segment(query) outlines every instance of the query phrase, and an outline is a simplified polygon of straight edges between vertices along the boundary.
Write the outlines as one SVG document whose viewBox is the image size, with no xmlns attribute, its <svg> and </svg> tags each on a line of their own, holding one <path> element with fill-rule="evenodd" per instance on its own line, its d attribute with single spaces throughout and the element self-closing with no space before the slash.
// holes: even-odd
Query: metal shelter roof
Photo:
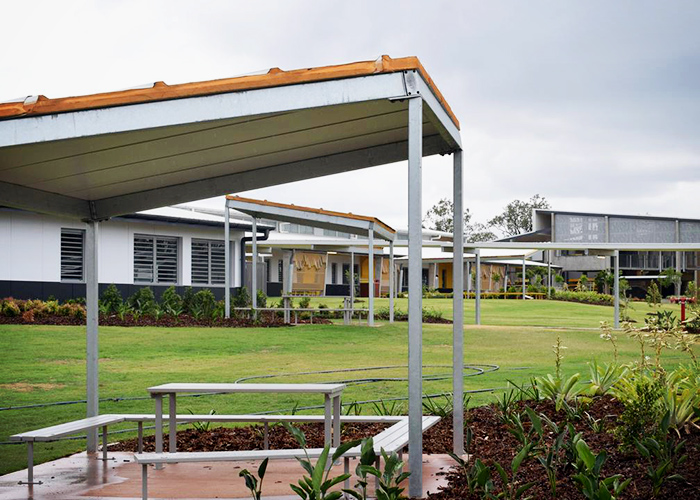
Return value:
<svg viewBox="0 0 700 500">
<path fill-rule="evenodd" d="M 321 208 L 313 208 L 234 196 L 226 196 L 226 202 L 227 206 L 241 212 L 254 217 L 311 226 L 353 234 L 367 236 L 369 231 L 373 231 L 376 237 L 390 241 L 395 239 L 396 231 L 375 217 L 325 210 Z"/>
<path fill-rule="evenodd" d="M 149 88 L 57 99 L 38 98 L 0 105 L 0 204 L 82 219 L 97 220 L 163 206 L 406 160 L 408 156 L 408 99 L 420 95 L 423 99 L 423 156 L 461 151 L 458 121 L 419 60 L 414 57 L 395 59 L 383 56 L 373 61 L 290 71 L 271 69 L 267 74 L 171 86 L 159 82 Z"/>
</svg>

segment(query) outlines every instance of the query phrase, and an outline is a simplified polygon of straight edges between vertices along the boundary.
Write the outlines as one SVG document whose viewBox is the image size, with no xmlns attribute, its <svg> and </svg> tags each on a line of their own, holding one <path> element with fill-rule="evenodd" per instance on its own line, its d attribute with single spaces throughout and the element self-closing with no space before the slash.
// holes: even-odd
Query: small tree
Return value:
<svg viewBox="0 0 700 500">
<path fill-rule="evenodd" d="M 582 274 L 580 278 L 579 279 L 576 289 L 576 291 L 587 291 L 588 289 L 588 278 L 586 274 Z"/>
<path fill-rule="evenodd" d="M 658 287 L 656 281 L 652 281 L 647 290 L 646 297 L 646 301 L 650 307 L 658 306 L 661 302 L 661 294 Z"/>
<path fill-rule="evenodd" d="M 675 293 L 680 296 L 680 289 L 682 281 L 682 273 L 672 268 L 668 268 L 663 271 L 662 275 L 661 284 L 666 287 L 673 285 L 675 288 Z"/>
</svg>

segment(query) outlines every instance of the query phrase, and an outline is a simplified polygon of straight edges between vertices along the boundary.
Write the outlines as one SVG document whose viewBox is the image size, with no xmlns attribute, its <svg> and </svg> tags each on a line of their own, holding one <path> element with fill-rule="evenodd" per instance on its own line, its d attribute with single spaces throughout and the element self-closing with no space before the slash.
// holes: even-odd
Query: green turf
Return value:
<svg viewBox="0 0 700 500">
<path fill-rule="evenodd" d="M 146 386 L 167 382 L 230 382 L 245 376 L 264 374 L 405 364 L 407 359 L 407 323 L 383 324 L 378 327 L 320 325 L 264 329 L 178 328 L 129 328 L 103 327 L 100 331 L 100 397 L 107 398 L 146 396 Z M 484 322 L 508 324 L 563 324 L 574 328 L 564 330 L 523 326 L 467 326 L 465 337 L 465 363 L 499 364 L 501 369 L 495 373 L 466 379 L 466 390 L 504 387 L 508 379 L 524 382 L 531 376 L 551 372 L 553 365 L 552 345 L 559 333 L 566 347 L 564 369 L 568 373 L 587 370 L 585 363 L 593 358 L 603 361 L 612 359 L 610 345 L 600 339 L 597 331 L 580 328 L 596 326 L 601 319 L 609 319 L 610 309 L 562 302 L 484 301 Z M 0 368 L 0 407 L 85 398 L 85 327 L 11 326 L 0 326 L 0 351 L 4 354 Z M 318 397 L 262 395 L 227 395 L 179 399 L 179 411 L 201 413 L 214 409 L 219 413 L 244 413 L 321 403 Z M 0 411 L 0 443 L 12 434 L 84 417 L 85 404 L 76 404 L 46 408 Z M 452 325 L 424 325 L 424 363 L 450 365 Z M 400 382 L 350 386 L 344 393 L 344 401 L 406 396 L 407 384 Z M 334 381 L 344 378 L 375 376 L 406 376 L 405 368 L 388 371 L 289 377 L 270 380 L 279 382 Z M 41 462 L 84 449 L 84 440 L 36 445 L 36 462 Z M 0 444 L 0 474 L 26 467 L 24 446 Z M 155 412 L 152 400 L 101 402 L 100 412 Z M 450 391 L 450 379 L 424 383 L 424 393 Z M 637 357 L 635 345 L 627 339 L 621 339 L 621 357 L 626 361 Z M 681 352 L 669 352 L 665 361 L 670 365 L 686 360 Z M 433 299 L 424 302 L 449 311 L 451 300 Z M 472 405 L 492 401 L 493 395 L 481 394 L 472 398 Z M 426 368 L 428 374 L 449 373 L 450 368 Z M 647 306 L 636 305 L 640 315 Z"/>
</svg>

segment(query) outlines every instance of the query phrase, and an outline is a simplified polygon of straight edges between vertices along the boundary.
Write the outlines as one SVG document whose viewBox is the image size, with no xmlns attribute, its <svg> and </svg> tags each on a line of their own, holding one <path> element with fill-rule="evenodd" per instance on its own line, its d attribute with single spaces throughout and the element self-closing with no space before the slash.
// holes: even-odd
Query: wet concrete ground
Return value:
<svg viewBox="0 0 700 500">
<path fill-rule="evenodd" d="M 18 485 L 18 481 L 26 481 L 26 470 L 16 472 L 0 477 L 0 500 L 17 500 L 22 499 L 45 500 L 68 499 L 94 500 L 113 499 L 141 499 L 141 467 L 133 462 L 133 453 L 110 453 L 111 460 L 103 462 L 83 453 L 35 466 L 34 471 L 35 481 L 43 481 L 42 485 Z M 239 471 L 245 468 L 257 472 L 258 462 L 217 462 L 213 463 L 177 464 L 167 465 L 162 471 L 149 467 L 149 498 L 170 499 L 190 499 L 213 498 L 226 499 L 251 498 L 243 479 L 239 477 Z M 270 461 L 263 486 L 264 498 L 271 500 L 293 499 L 298 497 L 290 490 L 289 483 L 296 483 L 304 471 L 296 460 Z M 443 474 L 455 463 L 446 455 L 424 455 L 423 480 L 424 494 L 437 491 L 438 486 L 446 484 Z M 343 473 L 342 464 L 333 467 L 332 477 Z M 354 459 L 351 463 L 351 471 L 355 466 Z"/>
</svg>

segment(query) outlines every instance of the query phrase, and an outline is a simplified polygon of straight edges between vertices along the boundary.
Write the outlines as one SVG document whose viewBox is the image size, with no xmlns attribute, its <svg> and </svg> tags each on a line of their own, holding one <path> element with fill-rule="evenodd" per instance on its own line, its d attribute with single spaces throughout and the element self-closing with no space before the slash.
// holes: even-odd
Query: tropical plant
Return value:
<svg viewBox="0 0 700 500">
<path fill-rule="evenodd" d="M 614 363 L 617 364 L 618 360 L 618 356 L 617 337 L 607 321 L 600 321 L 600 328 L 602 332 L 600 335 L 600 338 L 611 343 L 613 347 Z"/>
<path fill-rule="evenodd" d="M 625 448 L 633 446 L 636 441 L 641 439 L 646 435 L 651 435 L 655 434 L 663 412 L 662 398 L 664 391 L 664 384 L 661 378 L 653 378 L 643 372 L 639 372 L 632 377 L 625 377 L 619 380 L 614 389 L 613 394 L 623 403 L 624 409 L 618 419 L 618 425 L 613 432 Z"/>
<path fill-rule="evenodd" d="M 192 426 L 196 431 L 201 432 L 208 432 L 211 426 L 211 421 L 208 420 L 203 422 L 192 422 Z M 207 415 L 212 416 L 217 412 L 212 408 Z M 191 415 L 194 415 L 193 411 L 189 408 L 188 411 Z"/>
<path fill-rule="evenodd" d="M 258 291 L 257 289 L 257 307 L 262 308 L 263 308 L 267 307 L 267 299 L 268 299 L 267 295 L 264 291 L 259 289 Z"/>
<path fill-rule="evenodd" d="M 587 444 L 583 439 L 579 439 L 576 445 L 576 450 L 578 458 L 576 466 L 578 473 L 572 477 L 583 494 L 588 500 L 615 500 L 631 482 L 631 478 L 621 482 L 622 476 L 618 474 L 605 478 L 601 478 L 601 469 L 607 459 L 607 453 L 603 451 L 596 455 L 593 454 Z"/>
<path fill-rule="evenodd" d="M 151 315 L 157 304 L 154 294 L 150 287 L 142 287 L 130 297 L 127 302 L 133 311 L 135 315 Z"/>
<path fill-rule="evenodd" d="M 586 388 L 591 396 L 601 396 L 606 394 L 611 391 L 617 382 L 626 375 L 628 368 L 614 364 L 607 364 L 603 367 L 598 365 L 596 360 L 589 364 L 590 381 Z"/>
<path fill-rule="evenodd" d="M 340 458 L 350 449 L 362 443 L 358 440 L 344 443 L 337 447 L 332 455 L 330 455 L 330 443 L 325 446 L 315 464 L 312 464 L 306 449 L 306 440 L 302 431 L 285 421 L 284 426 L 293 436 L 304 450 L 306 459 L 296 458 L 308 475 L 299 480 L 297 485 L 289 484 L 293 491 L 303 500 L 339 500 L 344 494 L 339 491 L 330 491 L 332 487 L 352 477 L 349 473 L 330 478 L 331 467 L 329 466 Z"/>
<path fill-rule="evenodd" d="M 580 378 L 580 374 L 576 373 L 567 379 L 556 378 L 549 374 L 545 377 L 538 377 L 535 379 L 539 390 L 543 396 L 550 399 L 554 402 L 557 412 L 567 403 L 575 398 L 579 394 L 580 390 L 576 385 Z"/>
<path fill-rule="evenodd" d="M 253 500 L 261 500 L 262 496 L 262 486 L 269 458 L 265 458 L 257 469 L 259 479 L 253 474 L 246 469 L 244 469 L 239 472 L 239 477 L 244 477 L 246 486 L 251 493 Z"/>
<path fill-rule="evenodd" d="M 650 285 L 648 286 L 647 291 L 645 298 L 646 301 L 649 306 L 660 306 L 662 297 L 657 284 L 655 281 L 652 281 Z"/>
<path fill-rule="evenodd" d="M 383 416 L 397 416 L 404 415 L 406 411 L 404 404 L 396 400 L 389 402 L 382 400 L 372 403 L 376 415 Z"/>
<path fill-rule="evenodd" d="M 121 293 L 118 289 L 115 284 L 110 284 L 105 290 L 102 295 L 100 303 L 104 308 L 104 312 L 101 310 L 104 314 L 117 313 L 119 309 L 123 303 L 123 299 Z"/>
<path fill-rule="evenodd" d="M 512 461 L 510 466 L 511 472 L 511 479 L 509 480 L 508 475 L 505 470 L 498 462 L 493 462 L 503 484 L 503 490 L 492 497 L 499 499 L 517 500 L 531 497 L 523 497 L 523 495 L 537 483 L 533 481 L 522 484 L 516 479 L 519 469 L 523 462 L 529 458 L 533 451 L 534 443 L 528 443 L 520 449 Z"/>
<path fill-rule="evenodd" d="M 669 480 L 684 479 L 681 475 L 672 473 L 675 469 L 686 461 L 689 456 L 680 454 L 686 442 L 674 438 L 668 431 L 670 426 L 671 420 L 670 412 L 667 412 L 661 422 L 658 438 L 650 437 L 646 437 L 642 440 L 637 440 L 635 444 L 637 449 L 641 456 L 649 462 L 647 469 L 647 476 L 650 480 L 652 484 L 652 493 L 653 497 L 658 496 L 663 485 Z"/>
<path fill-rule="evenodd" d="M 161 306 L 164 312 L 170 316 L 176 318 L 181 315 L 184 311 L 183 299 L 177 292 L 175 286 L 169 286 L 163 293 L 161 297 Z"/>
</svg>

